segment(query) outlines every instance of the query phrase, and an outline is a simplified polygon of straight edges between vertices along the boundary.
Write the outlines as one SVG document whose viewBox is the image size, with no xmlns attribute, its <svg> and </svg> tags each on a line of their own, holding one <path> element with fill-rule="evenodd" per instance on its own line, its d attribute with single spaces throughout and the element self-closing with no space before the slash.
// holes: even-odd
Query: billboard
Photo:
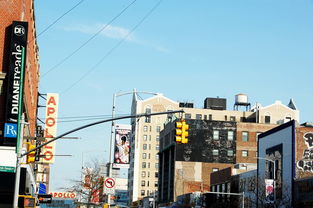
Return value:
<svg viewBox="0 0 313 208">
<path fill-rule="evenodd" d="M 116 126 L 115 133 L 115 141 L 114 156 L 114 160 L 113 167 L 116 168 L 129 168 L 129 161 L 130 143 L 130 139 L 131 125 L 121 125 L 117 124 Z"/>
<path fill-rule="evenodd" d="M 59 98 L 58 94 L 54 93 L 47 93 L 46 109 L 45 120 L 45 130 L 44 135 L 46 142 L 57 136 L 57 124 L 58 104 Z M 55 147 L 55 142 L 53 142 L 46 145 L 42 148 L 42 153 L 45 157 L 42 157 L 42 163 L 54 163 Z"/>
<path fill-rule="evenodd" d="M 28 23 L 24 22 L 14 21 L 12 24 L 11 47 L 9 57 L 9 68 L 7 71 L 7 84 L 6 107 L 6 111 L 4 129 L 4 139 L 3 144 L 6 146 L 16 146 L 17 144 L 19 118 L 21 114 L 23 104 L 22 103 L 24 76 L 26 57 L 27 37 L 28 27 Z"/>
</svg>

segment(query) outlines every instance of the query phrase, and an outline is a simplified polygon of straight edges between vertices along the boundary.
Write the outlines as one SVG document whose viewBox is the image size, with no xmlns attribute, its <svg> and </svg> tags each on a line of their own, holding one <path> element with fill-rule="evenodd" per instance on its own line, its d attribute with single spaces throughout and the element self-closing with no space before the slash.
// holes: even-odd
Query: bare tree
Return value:
<svg viewBox="0 0 313 208">
<path fill-rule="evenodd" d="M 267 208 L 276 208 L 281 207 L 288 208 L 292 207 L 291 198 L 291 187 L 287 184 L 276 184 L 276 187 L 273 194 L 275 194 L 275 198 L 269 199 L 269 195 L 268 197 L 266 193 L 266 187 L 265 180 L 266 179 L 262 178 L 253 177 L 253 180 L 249 180 L 248 189 L 244 190 L 246 195 L 245 200 L 245 207 L 252 208 L 258 207 Z"/>
<path fill-rule="evenodd" d="M 92 207 L 102 201 L 103 201 L 104 196 L 103 194 L 104 176 L 102 172 L 102 166 L 99 161 L 95 160 L 94 160 L 91 165 L 87 168 L 83 168 L 81 173 L 82 177 L 80 180 L 74 180 L 72 181 L 73 185 L 72 186 L 68 188 L 63 188 L 68 191 L 77 193 L 78 194 L 80 203 L 84 204 L 88 207 L 86 208 Z"/>
</svg>

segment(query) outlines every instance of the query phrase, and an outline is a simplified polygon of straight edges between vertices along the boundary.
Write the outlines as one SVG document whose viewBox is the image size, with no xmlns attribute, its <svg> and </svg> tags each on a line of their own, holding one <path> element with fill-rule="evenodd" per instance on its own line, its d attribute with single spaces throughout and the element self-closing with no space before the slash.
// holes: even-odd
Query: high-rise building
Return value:
<svg viewBox="0 0 313 208">
<path fill-rule="evenodd" d="M 0 34 L 0 156 L 0 207 L 12 207 L 14 187 L 16 158 L 15 149 L 18 142 L 16 131 L 21 117 L 24 117 L 26 124 L 23 130 L 24 137 L 34 137 L 36 133 L 37 107 L 39 74 L 39 67 L 38 48 L 36 38 L 36 33 L 34 11 L 34 0 L 15 0 L 13 1 L 0 1 L 0 17 L 1 21 Z M 34 194 L 36 187 L 32 165 L 22 165 L 21 171 L 20 194 Z M 23 140 L 23 148 L 27 149 L 27 145 L 34 144 L 34 140 Z"/>
<path fill-rule="evenodd" d="M 135 201 L 156 192 L 158 188 L 158 165 L 159 157 L 158 159 L 159 145 L 159 134 L 162 129 L 165 122 L 172 116 L 170 115 L 162 115 L 150 117 L 146 117 L 139 119 L 131 119 L 132 133 L 130 156 L 130 164 L 128 182 L 129 198 L 131 202 Z M 179 108 L 179 104 L 165 97 L 161 93 L 145 100 L 140 100 L 136 92 L 134 92 L 132 106 L 132 114 L 148 113 L 152 113 L 176 110 Z"/>
</svg>

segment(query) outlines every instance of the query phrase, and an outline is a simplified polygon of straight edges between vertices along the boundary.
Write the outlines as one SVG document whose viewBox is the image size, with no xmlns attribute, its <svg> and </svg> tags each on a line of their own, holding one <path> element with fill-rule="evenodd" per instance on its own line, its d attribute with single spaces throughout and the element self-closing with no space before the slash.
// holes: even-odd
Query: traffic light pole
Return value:
<svg viewBox="0 0 313 208">
<path fill-rule="evenodd" d="M 175 110 L 177 111 L 172 111 L 153 113 L 146 113 L 127 116 L 118 117 L 99 121 L 88 124 L 74 129 L 64 133 L 40 145 L 35 148 L 23 153 L 20 152 L 22 148 L 23 129 L 24 125 L 24 119 L 22 119 L 21 126 L 21 130 L 20 139 L 21 141 L 18 148 L 17 155 L 16 179 L 15 182 L 14 199 L 13 208 L 17 208 L 19 190 L 20 176 L 20 171 L 21 159 L 25 156 L 32 152 L 37 150 L 44 146 L 57 140 L 67 135 L 80 130 L 93 126 L 103 123 L 110 122 L 110 121 L 126 119 L 131 118 L 137 118 L 151 116 L 167 114 L 180 113 L 184 113 L 184 111 L 182 110 Z"/>
<path fill-rule="evenodd" d="M 20 127 L 20 131 L 18 140 L 19 140 L 17 148 L 17 154 L 16 171 L 15 178 L 14 195 L 13 208 L 17 208 L 18 206 L 18 198 L 19 192 L 20 178 L 21 160 L 22 158 L 21 153 L 23 142 L 23 135 L 25 122 L 24 121 L 24 115 L 22 115 Z"/>
</svg>

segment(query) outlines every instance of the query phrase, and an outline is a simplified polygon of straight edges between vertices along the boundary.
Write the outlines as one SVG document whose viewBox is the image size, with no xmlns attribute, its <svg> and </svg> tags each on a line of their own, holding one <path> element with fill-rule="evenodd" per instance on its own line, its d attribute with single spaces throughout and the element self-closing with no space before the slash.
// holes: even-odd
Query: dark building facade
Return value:
<svg viewBox="0 0 313 208">
<path fill-rule="evenodd" d="M 209 191 L 210 183 L 210 173 L 231 166 L 236 160 L 235 154 L 236 150 L 236 122 L 228 121 L 190 120 L 185 120 L 189 126 L 189 142 L 186 144 L 177 144 L 175 140 L 175 122 L 168 123 L 160 134 L 159 171 L 159 202 L 165 202 L 174 201 L 176 196 L 195 191 Z"/>
</svg>

